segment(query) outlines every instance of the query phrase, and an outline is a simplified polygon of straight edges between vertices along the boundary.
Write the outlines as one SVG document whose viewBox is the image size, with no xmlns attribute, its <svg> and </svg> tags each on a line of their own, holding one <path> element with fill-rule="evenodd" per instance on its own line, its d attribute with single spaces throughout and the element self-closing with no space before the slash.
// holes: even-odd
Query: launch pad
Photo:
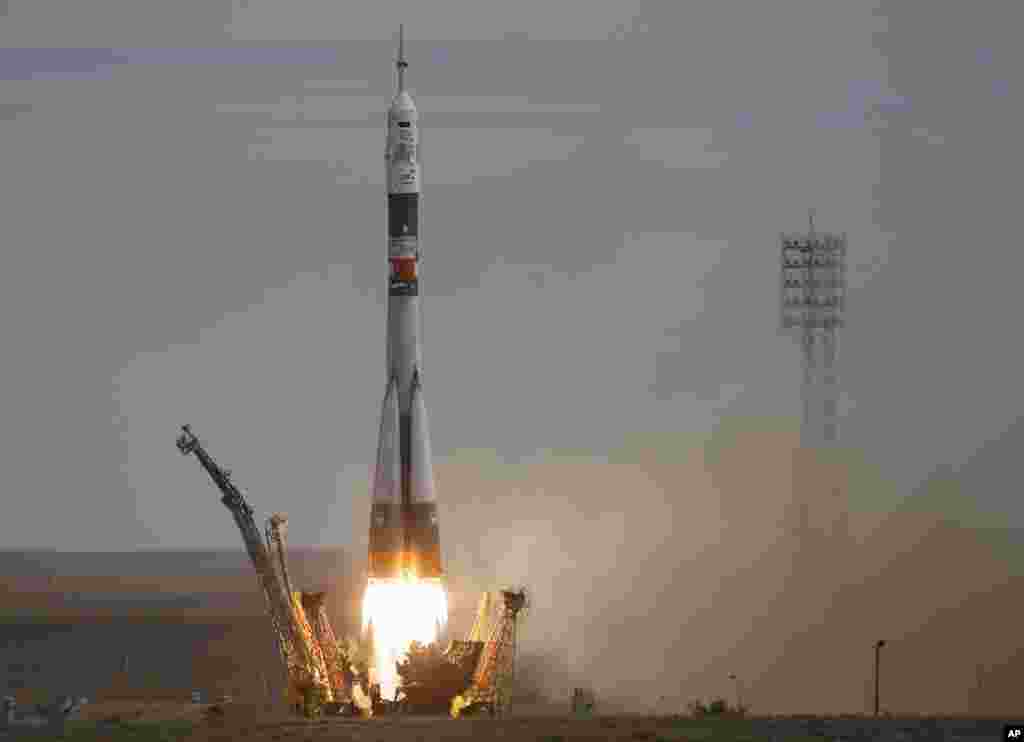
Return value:
<svg viewBox="0 0 1024 742">
<path fill-rule="evenodd" d="M 385 159 L 388 225 L 387 262 L 388 270 L 385 381 L 371 499 L 367 575 L 358 650 L 339 642 L 323 608 L 324 593 L 295 592 L 287 566 L 285 542 L 286 517 L 277 513 L 268 519 L 264 539 L 255 524 L 253 510 L 226 470 L 218 466 L 186 424 L 176 444 L 183 455 L 194 454 L 222 494 L 221 501 L 232 514 L 261 584 L 287 680 L 289 705 L 308 716 L 359 710 L 368 714 L 409 709 L 413 685 L 400 683 L 399 663 L 410 673 L 419 672 L 416 689 L 429 691 L 433 704 L 443 697 L 442 711 L 456 716 L 486 708 L 492 715 L 508 708 L 515 662 L 518 618 L 528 603 L 524 591 L 503 590 L 501 614 L 492 621 L 490 596 L 486 594 L 469 641 L 440 650 L 450 616 L 439 529 L 437 499 L 423 380 L 420 279 L 420 221 L 419 114 L 405 83 L 404 35 L 400 26 L 396 66 L 397 86 L 387 114 Z M 357 673 L 351 653 L 364 652 L 365 671 Z M 400 703 L 400 684 L 406 690 L 406 704 Z"/>
</svg>

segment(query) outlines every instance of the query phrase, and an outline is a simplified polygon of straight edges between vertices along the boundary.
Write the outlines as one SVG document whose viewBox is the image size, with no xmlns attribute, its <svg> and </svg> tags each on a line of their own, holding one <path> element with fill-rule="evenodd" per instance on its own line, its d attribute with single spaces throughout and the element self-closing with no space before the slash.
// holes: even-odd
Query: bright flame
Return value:
<svg viewBox="0 0 1024 742">
<path fill-rule="evenodd" d="M 369 578 L 363 604 L 363 632 L 372 622 L 373 632 L 375 682 L 379 683 L 382 697 L 389 700 L 393 698 L 399 681 L 395 664 L 403 660 L 412 640 L 426 645 L 438 641 L 438 628 L 446 626 L 448 618 L 447 596 L 443 584 L 438 580 L 408 578 L 400 580 L 381 580 Z"/>
</svg>

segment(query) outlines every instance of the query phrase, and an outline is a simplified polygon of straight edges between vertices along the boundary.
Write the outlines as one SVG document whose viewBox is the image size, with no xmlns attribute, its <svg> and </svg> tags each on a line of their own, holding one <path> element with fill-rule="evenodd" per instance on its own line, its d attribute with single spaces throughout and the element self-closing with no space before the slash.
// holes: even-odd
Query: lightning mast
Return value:
<svg viewBox="0 0 1024 742">
<path fill-rule="evenodd" d="M 803 379 L 801 393 L 803 406 L 801 445 L 810 448 L 828 447 L 838 441 L 838 391 L 836 364 L 838 352 L 839 330 L 844 326 L 845 294 L 845 266 L 847 242 L 845 234 L 820 233 L 815 230 L 813 208 L 809 214 L 809 231 L 805 234 L 781 234 L 781 325 L 783 330 L 796 336 L 801 344 Z"/>
<path fill-rule="evenodd" d="M 807 233 L 780 234 L 781 280 L 780 322 L 782 330 L 800 343 L 802 361 L 802 379 L 801 390 L 802 410 L 800 446 L 794 468 L 798 522 L 796 530 L 803 545 L 810 534 L 811 493 L 816 489 L 815 477 L 810 476 L 810 462 L 820 454 L 835 447 L 839 438 L 838 402 L 839 398 L 837 362 L 840 331 L 844 326 L 847 235 L 817 231 L 812 208 L 809 212 L 809 228 Z M 832 493 L 840 519 L 844 521 L 845 505 L 841 501 L 841 489 L 833 486 Z"/>
</svg>

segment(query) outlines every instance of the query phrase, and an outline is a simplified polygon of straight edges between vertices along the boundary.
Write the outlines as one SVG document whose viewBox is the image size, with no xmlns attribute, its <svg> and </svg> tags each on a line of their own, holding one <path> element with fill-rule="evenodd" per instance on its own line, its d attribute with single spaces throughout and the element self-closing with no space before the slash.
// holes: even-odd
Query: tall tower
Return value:
<svg viewBox="0 0 1024 742">
<path fill-rule="evenodd" d="M 846 235 L 816 232 L 814 224 L 814 214 L 812 209 L 807 234 L 781 234 L 781 327 L 798 339 L 801 347 L 803 376 L 801 390 L 803 409 L 800 444 L 808 448 L 826 448 L 839 441 L 837 364 L 839 333 L 844 323 Z"/>
<path fill-rule="evenodd" d="M 782 330 L 798 341 L 802 359 L 802 379 L 801 388 L 802 410 L 800 447 L 794 462 L 794 480 L 796 515 L 795 531 L 800 535 L 801 548 L 807 547 L 812 528 L 811 522 L 830 521 L 829 535 L 846 535 L 834 531 L 845 529 L 847 511 L 843 488 L 835 477 L 837 473 L 821 466 L 828 463 L 825 452 L 836 448 L 839 440 L 839 390 L 837 365 L 840 331 L 844 325 L 847 235 L 816 231 L 813 208 L 809 215 L 809 228 L 807 233 L 780 234 L 781 280 L 780 322 Z"/>
<path fill-rule="evenodd" d="M 396 63 L 397 87 L 388 112 L 385 156 L 388 209 L 388 243 L 389 287 L 387 304 L 385 390 L 372 498 L 369 553 L 369 575 L 371 579 L 440 579 L 443 575 L 428 419 L 423 392 L 420 295 L 419 291 L 421 182 L 417 108 L 405 86 L 406 59 L 401 29 Z"/>
</svg>

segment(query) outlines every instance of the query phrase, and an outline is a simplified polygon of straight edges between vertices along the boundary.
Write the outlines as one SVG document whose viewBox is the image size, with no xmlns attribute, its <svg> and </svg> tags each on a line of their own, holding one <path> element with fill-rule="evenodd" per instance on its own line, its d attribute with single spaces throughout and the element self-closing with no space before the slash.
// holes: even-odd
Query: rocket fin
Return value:
<svg viewBox="0 0 1024 742">
<path fill-rule="evenodd" d="M 410 403 L 409 438 L 409 511 L 406 526 L 407 547 L 413 573 L 420 578 L 442 577 L 443 571 L 440 549 L 437 506 L 427 414 L 418 368 L 413 374 Z"/>
<path fill-rule="evenodd" d="M 401 513 L 401 476 L 400 435 L 397 378 L 393 377 L 389 383 L 382 408 L 377 460 L 372 493 L 369 553 L 369 576 L 379 578 L 395 578 L 401 574 L 401 554 L 404 540 Z"/>
</svg>

